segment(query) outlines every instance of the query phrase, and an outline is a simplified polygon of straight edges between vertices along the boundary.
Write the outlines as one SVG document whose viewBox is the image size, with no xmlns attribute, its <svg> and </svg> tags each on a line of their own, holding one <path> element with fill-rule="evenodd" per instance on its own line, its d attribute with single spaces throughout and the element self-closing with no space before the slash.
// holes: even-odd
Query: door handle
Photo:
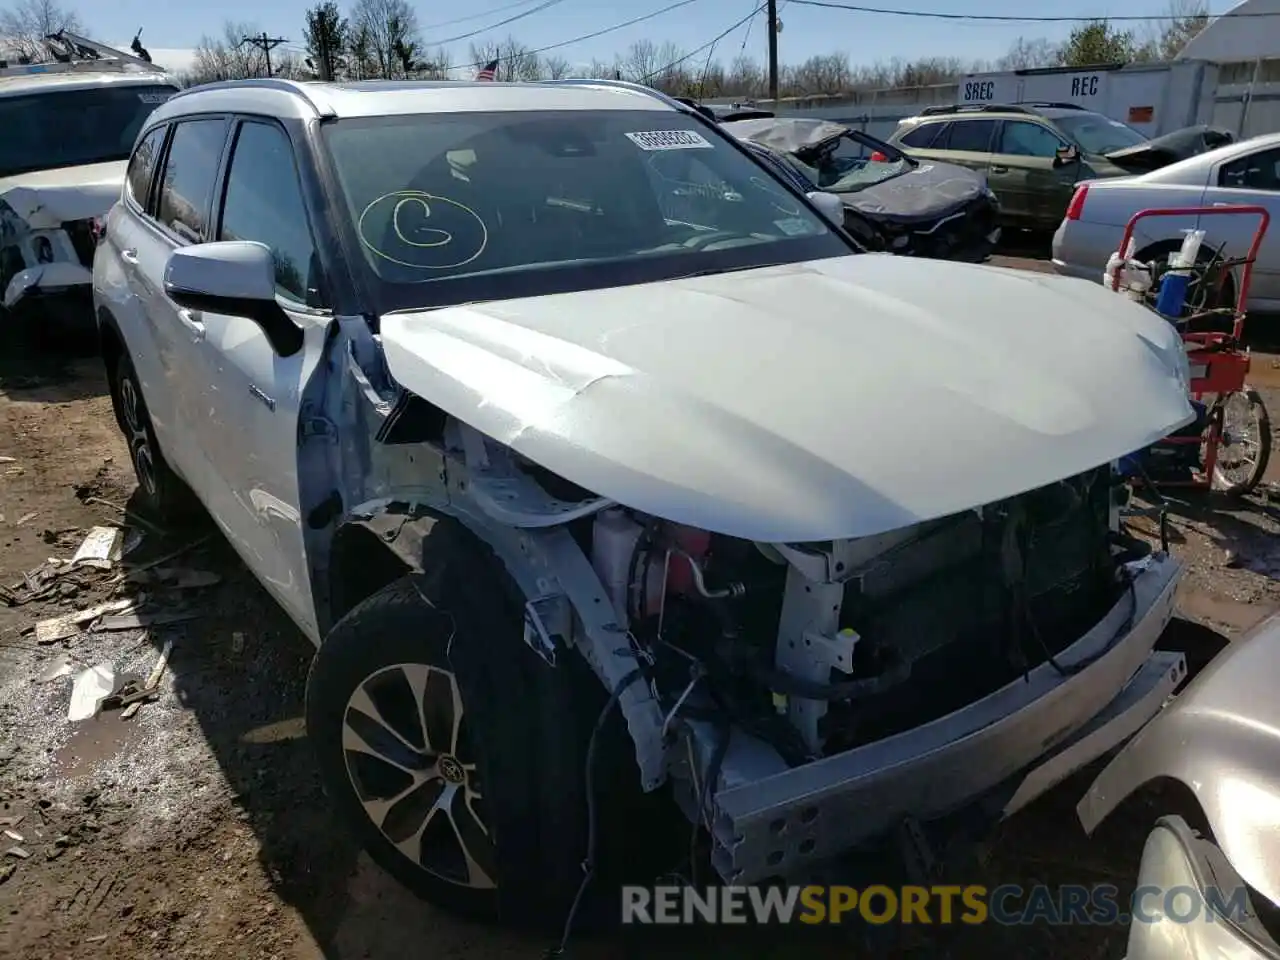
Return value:
<svg viewBox="0 0 1280 960">
<path fill-rule="evenodd" d="M 122 249 L 120 254 L 122 259 L 128 264 L 136 266 L 139 262 L 137 251 L 136 249 Z"/>
<path fill-rule="evenodd" d="M 1009 173 L 1009 167 L 1001 165 L 993 165 L 990 169 L 992 173 Z"/>
<path fill-rule="evenodd" d="M 188 309 L 183 308 L 178 310 L 178 316 L 183 325 L 187 327 L 192 334 L 194 340 L 202 340 L 206 332 L 206 328 L 199 313 Z"/>
</svg>

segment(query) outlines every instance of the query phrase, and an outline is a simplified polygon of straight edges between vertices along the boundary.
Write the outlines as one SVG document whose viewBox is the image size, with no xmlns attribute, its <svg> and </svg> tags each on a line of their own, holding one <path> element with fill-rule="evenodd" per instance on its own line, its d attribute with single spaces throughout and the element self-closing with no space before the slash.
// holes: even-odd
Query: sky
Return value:
<svg viewBox="0 0 1280 960">
<path fill-rule="evenodd" d="M 782 63 L 797 63 L 815 54 L 842 52 L 855 64 L 949 56 L 971 59 L 997 59 L 1019 36 L 1064 39 L 1072 25 L 1057 23 L 979 23 L 894 16 L 799 6 L 779 0 L 779 58 Z M 224 20 L 243 21 L 289 41 L 283 48 L 301 51 L 304 12 L 315 0 L 224 0 L 216 4 L 179 0 L 114 0 L 108 16 L 99 2 L 64 0 L 65 5 L 78 10 L 95 40 L 124 45 L 141 26 L 144 42 L 158 63 L 171 69 L 183 69 L 203 35 L 221 35 Z M 484 31 L 446 45 L 452 65 L 469 63 L 469 43 L 513 37 L 531 48 L 547 46 L 661 9 L 673 0 L 558 0 L 550 7 L 489 31 L 485 28 L 541 5 L 546 0 L 477 0 L 463 4 L 413 1 L 428 48 L 458 35 Z M 598 58 L 608 60 L 637 40 L 675 41 L 684 52 L 703 45 L 758 6 L 764 0 L 693 0 L 687 5 L 652 20 L 552 51 L 576 65 Z M 1168 0 L 1087 0 L 1039 5 L 1021 0 L 859 0 L 872 6 L 1006 16 L 1028 15 L 1096 17 L 1161 15 L 1168 12 Z M 767 41 L 761 13 L 718 43 L 713 54 L 725 63 L 744 51 L 764 61 Z M 1211 9 L 1218 14 L 1235 5 L 1232 0 L 1212 0 Z M 705 53 L 692 62 L 705 62 Z M 504 8 L 488 17 L 485 12 Z"/>
</svg>

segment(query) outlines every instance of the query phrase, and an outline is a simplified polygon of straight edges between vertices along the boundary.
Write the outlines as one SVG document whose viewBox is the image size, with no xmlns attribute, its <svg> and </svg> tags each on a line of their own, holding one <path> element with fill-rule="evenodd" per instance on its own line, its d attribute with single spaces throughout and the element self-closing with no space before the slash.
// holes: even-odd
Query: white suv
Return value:
<svg viewBox="0 0 1280 960">
<path fill-rule="evenodd" d="M 162 70 L 138 58 L 73 35 L 62 34 L 49 38 L 50 47 L 63 56 L 64 62 L 9 65 L 0 60 L 0 334 L 9 323 L 54 342 L 92 332 L 91 275 L 98 225 L 120 193 L 126 161 L 145 120 L 156 107 L 178 91 Z"/>
<path fill-rule="evenodd" d="M 596 881 L 649 880 L 687 853 L 687 830 L 656 829 L 671 799 L 709 831 L 714 869 L 733 884 L 794 876 L 907 825 L 914 845 L 960 808 L 1006 815 L 1131 734 L 1159 708 L 1183 670 L 1179 655 L 1153 649 L 1171 612 L 1180 563 L 1123 532 L 1111 463 L 1190 420 L 1182 344 L 1169 324 L 1088 282 L 953 263 L 861 253 L 823 218 L 831 198 L 800 195 L 697 112 L 646 89 L 614 82 L 296 84 L 263 79 L 186 90 L 155 111 L 142 132 L 95 264 L 95 298 L 114 401 L 148 504 L 162 516 L 202 503 L 261 582 L 318 647 L 307 692 L 307 730 L 332 798 L 378 861 L 419 893 L 457 909 L 555 925 L 575 896 L 592 829 L 601 841 Z"/>
</svg>

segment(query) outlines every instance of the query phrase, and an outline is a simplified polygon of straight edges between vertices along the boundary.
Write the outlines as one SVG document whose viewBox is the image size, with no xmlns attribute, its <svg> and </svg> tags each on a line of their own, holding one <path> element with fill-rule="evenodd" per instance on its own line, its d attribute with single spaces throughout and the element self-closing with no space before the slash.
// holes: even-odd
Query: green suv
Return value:
<svg viewBox="0 0 1280 960">
<path fill-rule="evenodd" d="M 1116 120 L 1070 104 L 1024 103 L 938 106 L 925 109 L 922 114 L 903 120 L 889 140 L 914 156 L 965 166 L 985 173 L 990 187 L 1000 201 L 1002 223 L 1008 227 L 1052 231 L 1060 225 L 1077 181 L 1138 173 L 1130 159 L 1151 142 L 1144 135 Z"/>
</svg>

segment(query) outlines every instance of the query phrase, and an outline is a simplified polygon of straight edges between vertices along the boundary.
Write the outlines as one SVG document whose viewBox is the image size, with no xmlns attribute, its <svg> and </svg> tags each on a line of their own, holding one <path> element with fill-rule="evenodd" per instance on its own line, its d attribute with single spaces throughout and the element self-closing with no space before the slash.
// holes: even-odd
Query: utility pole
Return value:
<svg viewBox="0 0 1280 960">
<path fill-rule="evenodd" d="M 287 42 L 287 38 L 277 37 L 268 37 L 265 31 L 260 35 L 255 37 L 244 37 L 239 45 L 251 44 L 261 50 L 265 54 L 267 77 L 273 76 L 273 71 L 271 63 L 270 51 L 281 44 Z"/>
<path fill-rule="evenodd" d="M 768 87 L 770 100 L 776 101 L 778 97 L 778 64 L 777 41 L 778 26 L 777 11 L 777 0 L 767 0 L 768 64 Z"/>
</svg>

